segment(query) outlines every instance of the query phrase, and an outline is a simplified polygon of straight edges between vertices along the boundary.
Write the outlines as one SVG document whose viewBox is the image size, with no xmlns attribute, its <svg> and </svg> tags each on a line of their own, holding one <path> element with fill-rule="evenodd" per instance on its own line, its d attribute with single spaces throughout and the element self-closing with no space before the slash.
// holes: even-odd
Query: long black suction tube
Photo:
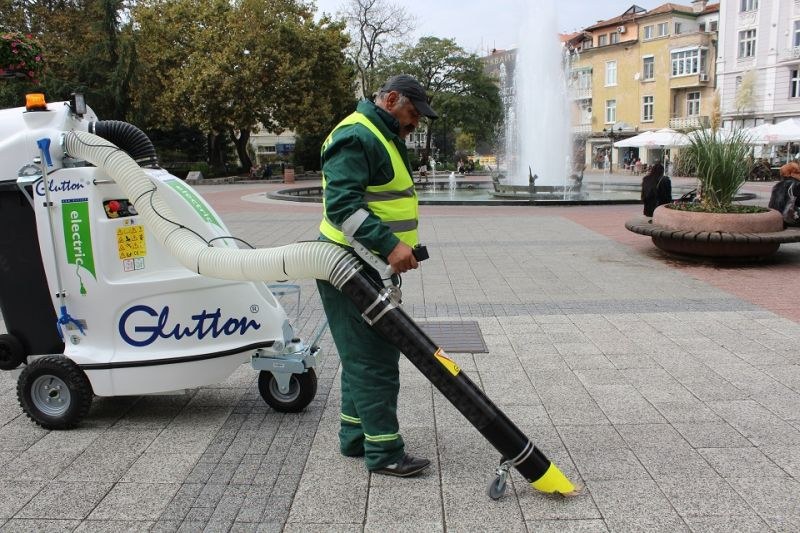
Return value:
<svg viewBox="0 0 800 533">
<path fill-rule="evenodd" d="M 514 424 L 465 374 L 425 333 L 403 310 L 392 302 L 385 290 L 379 289 L 363 272 L 359 271 L 340 284 L 339 290 L 354 302 L 368 323 L 389 341 L 399 348 L 405 355 L 432 383 L 479 431 L 501 454 L 503 458 L 516 468 L 535 489 L 547 493 L 574 494 L 579 491 L 569 480 Z"/>
<path fill-rule="evenodd" d="M 142 167 L 158 166 L 157 155 L 153 143 L 145 133 L 137 127 L 129 123 L 115 120 L 106 120 L 88 123 L 88 131 L 111 142 L 122 149 Z"/>
</svg>

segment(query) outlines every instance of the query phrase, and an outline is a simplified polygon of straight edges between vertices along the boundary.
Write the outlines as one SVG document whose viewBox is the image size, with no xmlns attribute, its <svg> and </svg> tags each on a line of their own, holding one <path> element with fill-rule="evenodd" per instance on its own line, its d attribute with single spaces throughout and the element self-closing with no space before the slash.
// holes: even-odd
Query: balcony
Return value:
<svg viewBox="0 0 800 533">
<path fill-rule="evenodd" d="M 577 124 L 572 127 L 572 131 L 573 135 L 588 135 L 592 133 L 592 127 L 591 123 L 586 123 L 584 124 Z"/>
<path fill-rule="evenodd" d="M 592 98 L 592 91 L 591 87 L 587 88 L 570 88 L 569 95 L 572 100 L 586 100 Z"/>
<path fill-rule="evenodd" d="M 796 46 L 791 48 L 787 48 L 781 51 L 780 56 L 780 61 L 790 61 L 800 59 L 800 46 Z"/>
<path fill-rule="evenodd" d="M 710 116 L 692 116 L 690 117 L 681 117 L 671 118 L 669 122 L 669 128 L 677 130 L 690 130 L 706 128 L 710 125 Z"/>
</svg>

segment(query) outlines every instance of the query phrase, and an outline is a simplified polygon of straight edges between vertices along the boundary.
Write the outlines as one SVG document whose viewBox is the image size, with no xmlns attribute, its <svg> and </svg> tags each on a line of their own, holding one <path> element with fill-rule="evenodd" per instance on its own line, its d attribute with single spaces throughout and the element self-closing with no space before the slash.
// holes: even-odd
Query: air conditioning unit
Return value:
<svg viewBox="0 0 800 533">
<path fill-rule="evenodd" d="M 625 33 L 626 29 L 627 28 L 623 25 L 617 27 L 617 32 L 620 33 Z"/>
<path fill-rule="evenodd" d="M 708 74 L 704 72 L 701 72 L 699 75 L 699 81 L 702 82 L 707 82 L 708 80 Z"/>
</svg>

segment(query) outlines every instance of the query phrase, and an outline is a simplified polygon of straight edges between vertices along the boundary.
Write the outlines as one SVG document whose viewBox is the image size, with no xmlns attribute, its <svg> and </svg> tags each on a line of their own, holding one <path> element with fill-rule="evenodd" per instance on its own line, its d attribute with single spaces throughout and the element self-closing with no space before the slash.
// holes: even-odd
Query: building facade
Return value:
<svg viewBox="0 0 800 533">
<path fill-rule="evenodd" d="M 800 117 L 800 2 L 793 0 L 724 0 L 720 21 L 720 46 L 717 61 L 718 82 L 723 127 L 749 127 L 793 117 Z"/>
<path fill-rule="evenodd" d="M 625 164 L 637 157 L 647 162 L 664 156 L 661 148 L 648 152 L 632 149 L 619 150 L 612 148 L 613 142 L 646 131 L 669 127 L 683 130 L 707 127 L 714 109 L 715 61 L 717 54 L 717 30 L 720 4 L 709 5 L 704 1 L 695 0 L 690 7 L 668 3 L 648 11 L 634 5 L 620 15 L 586 28 L 566 43 L 572 59 L 569 77 L 575 135 L 585 138 L 585 162 L 587 166 L 601 167 L 607 161 Z"/>
</svg>

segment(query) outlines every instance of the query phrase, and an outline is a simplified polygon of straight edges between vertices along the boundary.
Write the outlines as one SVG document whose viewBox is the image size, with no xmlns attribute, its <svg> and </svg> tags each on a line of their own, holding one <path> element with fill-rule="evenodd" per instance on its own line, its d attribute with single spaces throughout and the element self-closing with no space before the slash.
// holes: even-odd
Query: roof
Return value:
<svg viewBox="0 0 800 533">
<path fill-rule="evenodd" d="M 693 7 L 672 3 L 666 3 L 648 11 L 636 5 L 633 5 L 621 15 L 607 20 L 601 21 L 584 29 L 585 31 L 589 31 L 610 26 L 621 25 L 622 23 L 645 17 L 673 12 L 680 12 L 690 14 L 694 14 Z M 713 7 L 714 6 L 707 6 L 706 11 Z M 716 8 L 719 9 L 719 4 L 715 4 Z"/>
</svg>

